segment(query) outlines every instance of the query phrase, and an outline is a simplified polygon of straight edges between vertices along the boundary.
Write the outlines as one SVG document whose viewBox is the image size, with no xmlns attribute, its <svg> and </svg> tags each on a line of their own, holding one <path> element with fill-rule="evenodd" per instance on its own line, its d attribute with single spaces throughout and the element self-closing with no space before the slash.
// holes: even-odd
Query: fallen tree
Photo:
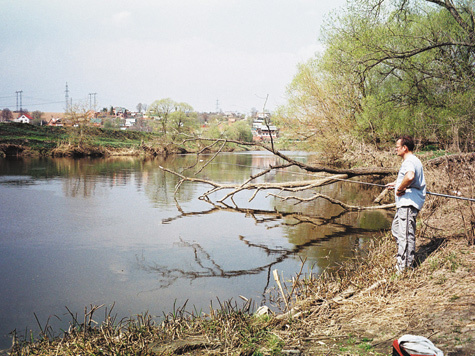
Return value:
<svg viewBox="0 0 475 356">
<path fill-rule="evenodd" d="M 366 168 L 336 168 L 327 166 L 313 165 L 297 161 L 275 149 L 274 145 L 268 146 L 261 143 L 250 143 L 232 140 L 214 140 L 201 138 L 193 140 L 208 141 L 213 142 L 198 152 L 196 162 L 193 166 L 184 168 L 181 173 L 159 166 L 164 171 L 175 175 L 181 179 L 176 186 L 175 193 L 184 181 L 207 184 L 212 187 L 199 198 L 210 203 L 210 195 L 219 191 L 228 191 L 223 197 L 217 200 L 217 204 L 223 204 L 229 198 L 237 208 L 238 207 L 233 198 L 237 193 L 247 190 L 255 191 L 249 201 L 250 203 L 259 192 L 271 190 L 278 190 L 280 194 L 269 193 L 269 195 L 285 201 L 290 200 L 295 200 L 299 203 L 312 201 L 321 198 L 338 205 L 346 211 L 382 209 L 394 208 L 394 204 L 367 206 L 350 205 L 323 194 L 317 193 L 305 198 L 295 195 L 296 193 L 310 190 L 327 185 L 357 177 L 366 176 L 373 176 L 384 177 L 398 172 L 393 168 L 376 167 Z M 243 146 L 254 146 L 268 151 L 283 160 L 284 164 L 272 165 L 258 173 L 251 176 L 241 184 L 225 184 L 197 177 L 200 172 L 215 159 L 225 146 L 229 142 Z M 283 183 L 258 182 L 257 179 L 277 170 L 285 169 L 292 167 L 297 167 L 303 170 L 314 174 L 314 179 L 283 182 Z M 200 159 L 200 155 L 219 143 L 220 147 L 214 155 L 206 161 Z M 182 172 L 198 167 L 193 176 L 186 176 Z M 283 192 L 294 194 L 290 196 L 282 196 Z M 383 199 L 376 199 L 378 203 Z"/>
</svg>

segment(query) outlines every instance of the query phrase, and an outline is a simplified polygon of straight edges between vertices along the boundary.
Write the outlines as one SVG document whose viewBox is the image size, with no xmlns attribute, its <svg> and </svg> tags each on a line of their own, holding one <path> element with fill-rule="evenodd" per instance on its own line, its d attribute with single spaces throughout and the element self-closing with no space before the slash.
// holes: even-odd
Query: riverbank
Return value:
<svg viewBox="0 0 475 356">
<path fill-rule="evenodd" d="M 64 157 L 94 157 L 121 156 L 153 156 L 175 154 L 188 152 L 184 146 L 166 141 L 159 135 L 151 133 L 135 131 L 127 131 L 86 127 L 78 128 L 70 127 L 66 128 L 62 127 L 35 126 L 26 124 L 12 123 L 0 123 L 0 156 L 41 156 Z M 197 148 L 191 146 L 191 150 Z"/>
<path fill-rule="evenodd" d="M 341 267 L 337 274 L 294 279 L 293 303 L 292 315 L 251 316 L 248 307 L 238 307 L 233 303 L 222 303 L 219 309 L 200 317 L 179 308 L 168 314 L 162 323 L 156 325 L 146 313 L 132 320 L 117 322 L 111 314 L 103 324 L 95 325 L 94 318 L 104 310 L 89 310 L 80 321 L 73 320 L 71 329 L 60 338 L 45 337 L 36 343 L 19 342 L 11 355 L 123 355 L 130 354 L 153 355 L 384 355 L 391 355 L 391 342 L 406 333 L 429 337 L 447 355 L 467 356 L 475 354 L 475 304 L 473 298 L 475 294 L 475 247 L 468 245 L 464 236 L 456 236 L 420 239 L 418 250 L 419 265 L 412 271 L 399 275 L 394 272 L 394 245 L 387 235 L 377 240 L 365 260 L 351 261 Z"/>
<path fill-rule="evenodd" d="M 448 355 L 473 355 L 474 325 L 474 277 L 473 216 L 470 205 L 465 202 L 429 197 L 419 218 L 417 258 L 418 264 L 414 270 L 397 276 L 394 269 L 395 247 L 389 234 L 375 237 L 366 257 L 347 261 L 337 272 L 314 276 L 310 274 L 294 276 L 286 275 L 285 271 L 280 271 L 283 293 L 277 288 L 268 299 L 286 311 L 286 300 L 293 314 L 273 314 L 254 317 L 252 303 L 213 301 L 215 308 L 203 315 L 202 311 L 193 310 L 192 306 L 175 308 L 159 323 L 146 314 L 127 320 L 117 320 L 112 312 L 104 307 L 88 309 L 83 316 L 71 315 L 71 328 L 63 335 L 55 338 L 44 319 L 39 321 L 44 332 L 41 338 L 33 343 L 20 337 L 12 354 L 75 355 L 93 354 L 102 355 L 140 354 L 251 355 L 289 354 L 320 355 L 389 355 L 391 341 L 404 334 L 410 333 L 428 337 Z M 473 162 L 460 156 L 460 160 L 444 159 L 425 161 L 429 191 L 470 196 L 473 188 Z M 104 323 L 96 324 L 104 314 L 106 315 Z"/>
</svg>

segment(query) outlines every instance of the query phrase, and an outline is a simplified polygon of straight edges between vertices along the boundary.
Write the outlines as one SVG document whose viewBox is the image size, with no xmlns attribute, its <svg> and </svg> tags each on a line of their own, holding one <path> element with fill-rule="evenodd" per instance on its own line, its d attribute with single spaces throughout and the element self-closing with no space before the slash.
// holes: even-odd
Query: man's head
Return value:
<svg viewBox="0 0 475 356">
<path fill-rule="evenodd" d="M 412 153 L 414 149 L 415 146 L 413 138 L 411 136 L 403 135 L 398 138 L 396 142 L 396 152 L 398 156 L 404 157 L 406 153 Z"/>
</svg>

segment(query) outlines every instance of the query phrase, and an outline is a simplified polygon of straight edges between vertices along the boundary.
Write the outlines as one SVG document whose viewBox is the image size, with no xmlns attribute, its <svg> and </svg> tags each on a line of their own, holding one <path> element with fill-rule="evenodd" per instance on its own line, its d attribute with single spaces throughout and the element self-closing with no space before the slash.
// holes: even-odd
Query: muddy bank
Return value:
<svg viewBox="0 0 475 356">
<path fill-rule="evenodd" d="M 60 157 L 69 157 L 73 158 L 94 157 L 127 156 L 166 156 L 176 154 L 184 154 L 189 153 L 186 149 L 172 145 L 164 146 L 141 145 L 136 147 L 114 148 L 102 146 L 80 145 L 61 145 L 57 147 L 49 149 L 34 149 L 28 146 L 15 144 L 0 144 L 0 157 L 18 157 L 27 156 Z"/>
</svg>

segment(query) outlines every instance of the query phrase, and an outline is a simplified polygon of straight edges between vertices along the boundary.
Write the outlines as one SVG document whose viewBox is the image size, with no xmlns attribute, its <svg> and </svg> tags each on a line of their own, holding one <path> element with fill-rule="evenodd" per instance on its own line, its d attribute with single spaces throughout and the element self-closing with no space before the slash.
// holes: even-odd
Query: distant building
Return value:
<svg viewBox="0 0 475 356">
<path fill-rule="evenodd" d="M 125 127 L 130 127 L 135 125 L 136 123 L 136 119 L 134 118 L 126 118 L 125 121 Z"/>
<path fill-rule="evenodd" d="M 272 140 L 278 138 L 278 132 L 279 134 L 277 127 L 274 125 L 267 125 L 259 123 L 254 123 L 252 128 L 253 140 L 253 141 L 257 142 L 264 141 L 270 141 L 272 136 Z"/>
<path fill-rule="evenodd" d="M 256 118 L 254 119 L 252 127 L 253 141 L 257 142 L 266 141 L 270 141 L 272 136 L 272 140 L 278 138 L 279 131 L 275 125 L 271 125 L 270 118 L 270 113 L 263 112 L 261 113 L 257 113 Z"/>
<path fill-rule="evenodd" d="M 23 114 L 13 120 L 13 122 L 22 123 L 30 124 L 35 119 L 28 114 Z"/>
<path fill-rule="evenodd" d="M 114 111 L 116 117 L 125 118 L 127 117 L 127 109 L 122 107 L 116 107 L 115 106 Z"/>
<path fill-rule="evenodd" d="M 50 118 L 52 119 L 48 121 L 47 125 L 49 126 L 53 126 L 60 127 L 64 126 L 64 124 L 63 119 L 59 118 Z"/>
<path fill-rule="evenodd" d="M 90 124 L 93 126 L 97 127 L 101 127 L 102 125 L 102 119 L 100 118 L 91 118 L 90 120 Z"/>
</svg>

